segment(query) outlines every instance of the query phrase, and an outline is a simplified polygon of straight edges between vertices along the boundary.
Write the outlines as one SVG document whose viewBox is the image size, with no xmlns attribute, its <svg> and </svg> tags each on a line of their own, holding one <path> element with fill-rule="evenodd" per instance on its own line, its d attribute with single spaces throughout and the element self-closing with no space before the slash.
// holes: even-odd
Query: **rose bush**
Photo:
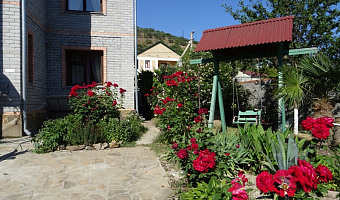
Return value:
<svg viewBox="0 0 340 200">
<path fill-rule="evenodd" d="M 272 193 L 278 196 L 283 197 L 298 197 L 300 198 L 305 197 L 309 197 L 312 192 L 318 193 L 317 190 L 321 191 L 322 189 L 324 192 L 324 187 L 320 187 L 321 183 L 326 183 L 332 179 L 332 174 L 326 166 L 320 165 L 315 169 L 311 164 L 304 160 L 298 160 L 298 165 L 291 166 L 288 170 L 278 170 L 274 175 L 270 174 L 266 171 L 261 172 L 256 178 L 256 185 L 259 190 L 263 193 Z"/>
<path fill-rule="evenodd" d="M 118 85 L 114 83 L 108 82 L 100 89 L 94 81 L 92 84 L 84 85 L 82 86 L 76 85 L 72 87 L 68 97 L 69 97 L 69 101 L 70 109 L 76 114 L 81 117 L 81 121 L 85 123 L 96 123 L 104 119 L 106 120 L 110 118 L 119 118 L 120 113 L 119 109 L 123 108 L 122 103 L 123 105 L 124 94 L 125 90 L 121 88 L 118 95 Z"/>
</svg>

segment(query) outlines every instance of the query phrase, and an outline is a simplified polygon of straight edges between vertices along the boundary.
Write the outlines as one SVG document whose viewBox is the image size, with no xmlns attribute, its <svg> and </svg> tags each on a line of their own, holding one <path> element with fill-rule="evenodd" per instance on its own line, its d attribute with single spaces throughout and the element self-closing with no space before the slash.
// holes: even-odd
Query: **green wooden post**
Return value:
<svg viewBox="0 0 340 200">
<path fill-rule="evenodd" d="M 279 129 L 283 132 L 285 131 L 285 126 L 286 122 L 285 117 L 285 103 L 283 98 L 280 98 L 278 103 L 279 105 L 279 113 L 278 120 L 279 124 L 278 125 Z M 283 44 L 281 41 L 278 45 L 278 53 L 279 71 L 279 87 L 282 87 L 283 85 L 282 74 L 281 67 L 282 69 L 283 59 Z"/>
<path fill-rule="evenodd" d="M 214 53 L 214 63 L 215 73 L 213 79 L 213 86 L 212 91 L 211 102 L 209 116 L 208 128 L 213 128 L 214 115 L 215 111 L 216 100 L 216 96 L 218 84 L 218 74 L 219 62 Z"/>
<path fill-rule="evenodd" d="M 223 98 L 222 93 L 223 95 L 221 87 L 220 80 L 218 80 L 218 97 L 219 103 L 220 115 L 221 119 L 222 127 L 223 132 L 226 132 L 227 126 L 226 128 L 226 123 L 224 109 Z"/>
</svg>

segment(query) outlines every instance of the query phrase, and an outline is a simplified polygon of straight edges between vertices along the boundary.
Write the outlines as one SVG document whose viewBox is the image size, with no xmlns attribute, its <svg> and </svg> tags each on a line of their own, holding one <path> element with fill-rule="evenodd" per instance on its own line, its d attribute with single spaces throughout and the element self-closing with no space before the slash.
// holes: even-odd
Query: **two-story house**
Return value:
<svg viewBox="0 0 340 200">
<path fill-rule="evenodd" d="M 134 109 L 134 79 L 135 75 L 134 56 L 134 5 L 133 0 L 8 0 L 0 2 L 1 31 L 0 38 L 1 49 L 0 56 L 0 114 L 2 119 L 0 126 L 0 137 L 18 137 L 25 135 L 24 132 L 39 128 L 40 124 L 48 114 L 47 98 L 51 96 L 67 96 L 72 86 L 76 84 L 90 83 L 94 81 L 101 85 L 108 81 L 116 83 L 121 87 L 127 90 L 124 101 L 124 108 L 129 109 Z M 27 128 L 23 125 L 26 119 Z"/>
</svg>

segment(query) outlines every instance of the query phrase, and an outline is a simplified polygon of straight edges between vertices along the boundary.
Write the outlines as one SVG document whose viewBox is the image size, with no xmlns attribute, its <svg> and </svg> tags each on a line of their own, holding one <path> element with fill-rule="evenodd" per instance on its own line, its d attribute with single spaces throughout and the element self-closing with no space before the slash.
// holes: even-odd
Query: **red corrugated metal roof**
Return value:
<svg viewBox="0 0 340 200">
<path fill-rule="evenodd" d="M 243 47 L 281 42 L 291 42 L 292 40 L 293 22 L 294 16 L 287 16 L 283 17 L 259 21 L 237 25 L 230 26 L 206 30 L 203 33 L 202 37 L 195 50 L 195 52 L 202 51 L 208 51 L 224 49 Z"/>
</svg>

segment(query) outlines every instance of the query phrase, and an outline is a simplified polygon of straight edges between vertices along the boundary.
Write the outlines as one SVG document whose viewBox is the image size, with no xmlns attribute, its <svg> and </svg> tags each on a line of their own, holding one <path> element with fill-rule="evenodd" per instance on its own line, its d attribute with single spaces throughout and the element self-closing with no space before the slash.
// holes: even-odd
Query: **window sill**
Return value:
<svg viewBox="0 0 340 200">
<path fill-rule="evenodd" d="M 106 13 L 102 12 L 98 12 L 84 11 L 77 11 L 65 10 L 61 12 L 64 14 L 70 14 L 85 15 L 99 15 L 106 16 Z"/>
</svg>

